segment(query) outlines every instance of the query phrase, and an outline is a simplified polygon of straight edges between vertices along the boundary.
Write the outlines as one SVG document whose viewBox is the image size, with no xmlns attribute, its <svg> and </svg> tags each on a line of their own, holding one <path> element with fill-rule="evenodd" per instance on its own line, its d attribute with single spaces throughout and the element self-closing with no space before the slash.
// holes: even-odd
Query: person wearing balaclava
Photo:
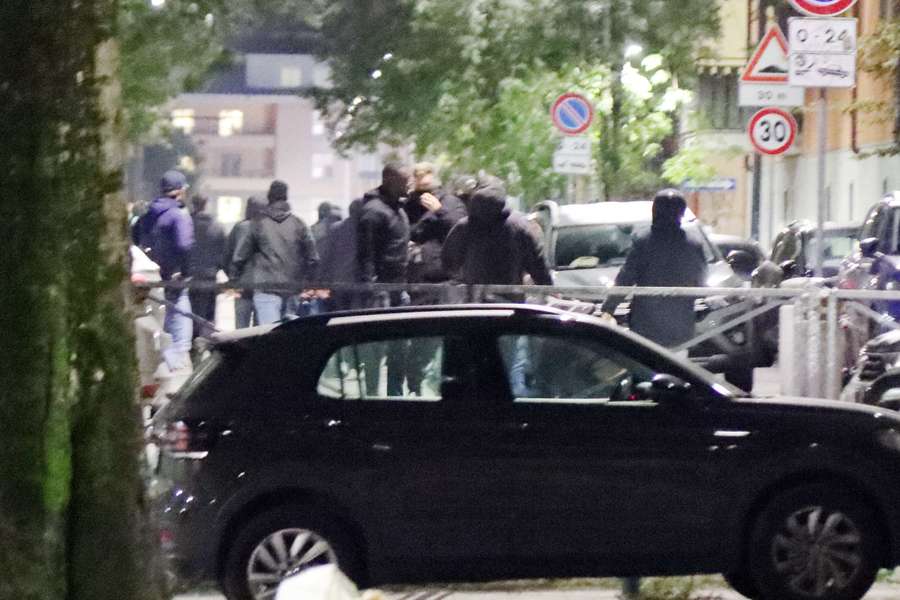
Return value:
<svg viewBox="0 0 900 600">
<path fill-rule="evenodd" d="M 314 277 L 319 259 L 311 232 L 301 219 L 292 214 L 288 200 L 288 188 L 287 183 L 277 180 L 272 182 L 268 195 L 268 205 L 262 209 L 260 217 L 251 225 L 250 235 L 239 242 L 234 255 L 233 266 L 240 273 L 248 266 L 255 290 L 253 296 L 254 308 L 260 325 L 274 323 L 289 315 L 292 308 L 290 301 L 298 294 L 289 294 L 276 290 L 269 291 L 264 288 L 267 283 L 280 287 L 310 280 Z"/>
<path fill-rule="evenodd" d="M 689 237 L 680 225 L 686 211 L 686 202 L 680 192 L 674 189 L 666 189 L 657 193 L 652 206 L 652 224 L 649 231 L 636 235 L 624 265 L 616 277 L 615 285 L 621 287 L 637 286 L 662 287 L 703 287 L 707 278 L 707 262 L 700 242 Z M 694 297 L 663 297 L 637 296 L 631 302 L 629 324 L 632 331 L 671 349 L 693 338 L 695 329 Z M 602 311 L 611 316 L 624 298 L 620 296 L 610 296 L 603 304 Z"/>
</svg>

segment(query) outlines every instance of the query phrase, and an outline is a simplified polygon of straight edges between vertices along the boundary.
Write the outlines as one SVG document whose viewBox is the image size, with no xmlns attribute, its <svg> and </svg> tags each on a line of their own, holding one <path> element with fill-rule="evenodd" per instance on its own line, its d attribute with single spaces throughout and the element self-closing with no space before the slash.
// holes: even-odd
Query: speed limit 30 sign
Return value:
<svg viewBox="0 0 900 600">
<path fill-rule="evenodd" d="M 760 153 L 773 156 L 782 154 L 791 148 L 796 138 L 798 127 L 797 122 L 791 114 L 784 110 L 777 108 L 765 108 L 756 113 L 752 118 L 749 125 L 748 131 L 752 144 Z"/>
</svg>

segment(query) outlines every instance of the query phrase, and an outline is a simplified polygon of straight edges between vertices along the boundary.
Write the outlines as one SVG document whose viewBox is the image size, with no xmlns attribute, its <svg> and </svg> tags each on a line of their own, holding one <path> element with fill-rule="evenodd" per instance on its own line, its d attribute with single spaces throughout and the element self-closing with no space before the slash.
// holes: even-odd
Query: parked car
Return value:
<svg viewBox="0 0 900 600">
<path fill-rule="evenodd" d="M 571 205 L 560 205 L 555 202 L 544 202 L 537 205 L 530 217 L 542 229 L 549 262 L 553 271 L 554 281 L 557 286 L 598 286 L 602 288 L 611 287 L 630 250 L 633 236 L 649 227 L 652 220 L 652 201 L 634 201 Z M 744 323 L 689 349 L 692 360 L 713 371 L 724 373 L 729 381 L 745 390 L 752 388 L 754 366 L 766 366 L 756 348 L 753 323 Z M 683 224 L 685 231 L 702 245 L 708 264 L 708 286 L 713 287 L 740 287 L 743 283 L 708 238 L 693 213 L 687 211 Z M 739 316 L 751 307 L 751 303 L 719 296 L 700 299 L 696 302 L 697 336 Z M 582 293 L 577 300 L 600 301 L 607 293 L 600 289 L 597 293 Z M 629 303 L 622 303 L 615 316 L 622 323 L 627 321 Z"/>
<path fill-rule="evenodd" d="M 738 236 L 713 233 L 709 233 L 708 237 L 711 242 L 725 258 L 734 271 L 742 280 L 749 281 L 754 270 L 765 260 L 766 256 L 758 242 Z"/>
<path fill-rule="evenodd" d="M 752 398 L 655 344 L 599 319 L 529 305 L 462 305 L 373 310 L 319 316 L 217 336 L 208 359 L 157 418 L 162 449 L 158 478 L 165 482 L 158 506 L 168 558 L 186 575 L 218 581 L 229 600 L 269 599 L 283 578 L 314 565 L 334 563 L 360 585 L 574 576 L 641 576 L 723 572 L 741 594 L 766 600 L 859 600 L 870 587 L 879 568 L 900 565 L 900 414 L 859 405 L 815 400 Z M 388 381 L 401 356 L 415 355 L 425 367 L 405 373 L 408 385 L 388 396 Z"/>
<path fill-rule="evenodd" d="M 791 223 L 781 230 L 774 239 L 770 256 L 753 274 L 753 287 L 779 287 L 785 280 L 797 278 L 812 278 L 815 274 L 816 246 L 817 225 L 805 220 L 799 220 Z M 824 278 L 832 278 L 838 275 L 843 260 L 854 252 L 860 228 L 859 224 L 826 223 L 824 227 L 825 248 L 822 274 Z"/>
</svg>

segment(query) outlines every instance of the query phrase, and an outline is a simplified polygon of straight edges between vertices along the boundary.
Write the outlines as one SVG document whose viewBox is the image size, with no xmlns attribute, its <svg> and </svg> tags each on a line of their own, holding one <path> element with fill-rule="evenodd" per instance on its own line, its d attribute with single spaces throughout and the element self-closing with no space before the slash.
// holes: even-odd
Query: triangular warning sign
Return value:
<svg viewBox="0 0 900 600">
<path fill-rule="evenodd" d="M 789 46 L 786 38 L 779 25 L 771 25 L 744 71 L 741 80 L 750 83 L 776 83 L 787 84 L 789 77 Z"/>
</svg>

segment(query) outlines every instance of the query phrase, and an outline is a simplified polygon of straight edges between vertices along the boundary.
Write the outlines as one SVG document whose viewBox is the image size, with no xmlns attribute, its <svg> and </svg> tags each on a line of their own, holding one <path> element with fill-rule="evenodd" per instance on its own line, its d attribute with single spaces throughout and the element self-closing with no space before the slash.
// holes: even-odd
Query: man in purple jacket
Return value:
<svg viewBox="0 0 900 600">
<path fill-rule="evenodd" d="M 193 223 L 182 202 L 188 187 L 185 176 L 179 171 L 171 170 L 163 175 L 160 187 L 160 196 L 155 199 L 137 225 L 137 237 L 140 245 L 151 259 L 159 265 L 162 281 L 184 281 L 188 276 L 188 260 L 194 241 Z M 172 343 L 162 354 L 171 371 L 190 367 L 190 356 L 193 328 L 193 323 L 190 317 L 191 307 L 188 290 L 166 287 L 165 298 L 174 305 L 177 310 L 167 306 L 163 330 L 171 335 Z"/>
</svg>

